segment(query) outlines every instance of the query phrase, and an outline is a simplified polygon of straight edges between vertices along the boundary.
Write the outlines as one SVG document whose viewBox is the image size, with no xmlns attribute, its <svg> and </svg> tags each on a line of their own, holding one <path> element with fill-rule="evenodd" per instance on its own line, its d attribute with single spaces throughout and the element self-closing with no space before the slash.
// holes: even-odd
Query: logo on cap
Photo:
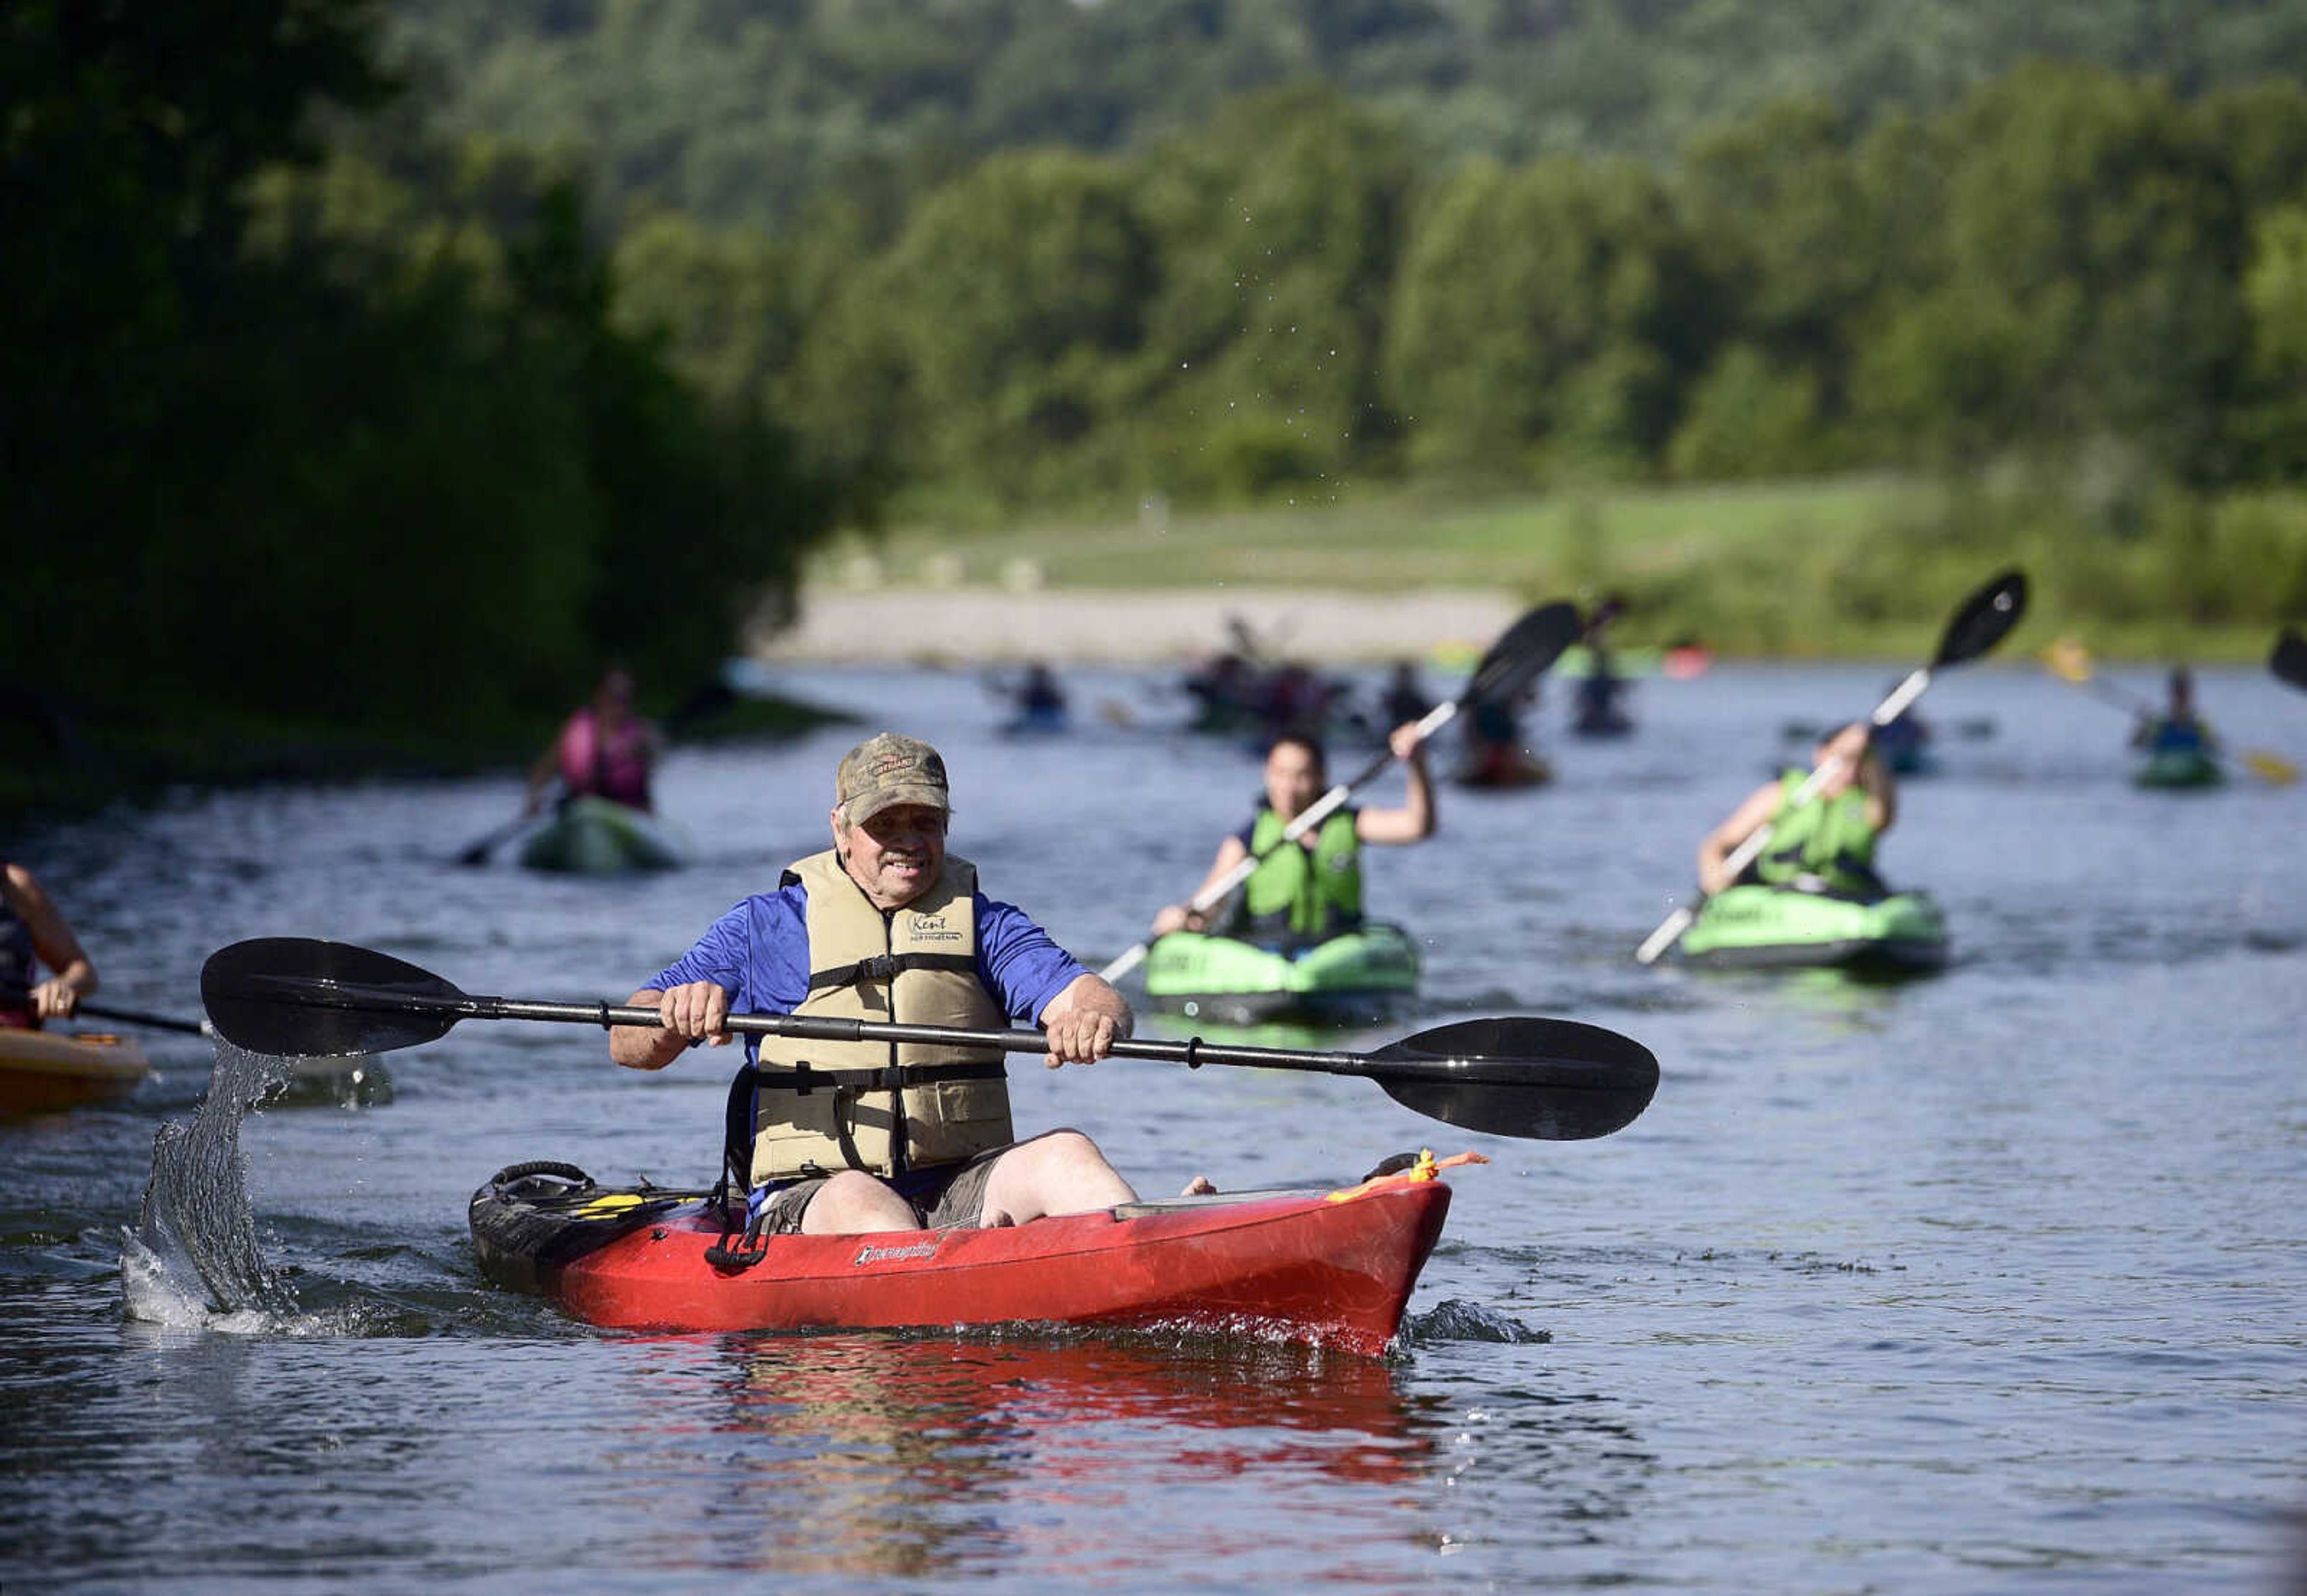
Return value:
<svg viewBox="0 0 2307 1596">
<path fill-rule="evenodd" d="M 853 748 L 841 761 L 836 774 L 836 802 L 853 827 L 883 810 L 900 804 L 921 804 L 949 812 L 948 782 L 943 759 L 932 747 L 920 741 L 885 731 Z"/>
</svg>

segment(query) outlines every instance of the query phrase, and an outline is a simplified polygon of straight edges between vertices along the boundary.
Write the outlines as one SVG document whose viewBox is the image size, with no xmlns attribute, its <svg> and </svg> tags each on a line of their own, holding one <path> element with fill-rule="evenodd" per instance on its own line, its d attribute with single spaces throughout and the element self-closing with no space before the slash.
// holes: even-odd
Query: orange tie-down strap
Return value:
<svg viewBox="0 0 2307 1596">
<path fill-rule="evenodd" d="M 1333 1203 L 1352 1200 L 1376 1190 L 1392 1187 L 1437 1180 L 1442 1170 L 1466 1164 L 1487 1163 L 1491 1160 L 1479 1152 L 1468 1151 L 1437 1162 L 1430 1149 L 1421 1149 L 1417 1163 L 1410 1168 L 1394 1173 L 1375 1177 L 1351 1188 L 1334 1191 L 1326 1195 L 1325 1200 Z"/>
</svg>

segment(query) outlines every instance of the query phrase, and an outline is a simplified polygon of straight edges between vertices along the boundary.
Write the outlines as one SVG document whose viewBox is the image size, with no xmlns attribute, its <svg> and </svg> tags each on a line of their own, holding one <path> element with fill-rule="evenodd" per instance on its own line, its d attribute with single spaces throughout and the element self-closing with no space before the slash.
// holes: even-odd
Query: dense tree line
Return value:
<svg viewBox="0 0 2307 1596">
<path fill-rule="evenodd" d="M 810 448 L 865 478 L 927 493 L 960 489 L 1011 507 L 1115 490 L 1214 497 L 1355 473 L 1447 470 L 1504 480 L 1775 475 L 1864 465 L 1975 465 L 2018 447 L 2120 452 L 2148 476 L 2200 486 L 2289 479 L 2303 468 L 2298 380 L 2307 351 L 2307 92 L 2286 83 L 2182 99 L 2157 81 L 2038 63 L 1983 86 L 1935 116 L 1861 126 L 1821 101 L 1790 101 L 1694 139 L 1675 167 L 1557 156 L 1422 169 L 1394 120 L 1321 89 L 1234 100 L 1205 128 L 1130 156 L 1038 150 L 1000 154 L 922 195 L 885 234 L 853 205 L 822 199 L 790 240 L 657 214 L 623 236 L 619 315 L 668 330 L 675 356 L 710 391 L 789 416 Z"/>
<path fill-rule="evenodd" d="M 1481 153 L 1514 166 L 1544 153 L 1673 159 L 1694 133 L 1792 98 L 1822 99 L 1868 124 L 1897 113 L 1928 116 L 2029 58 L 2057 58 L 2160 77 L 2185 97 L 2265 76 L 2307 76 L 2307 10 L 2253 0 L 392 0 L 395 40 L 443 84 L 454 125 L 541 142 L 576 142 L 590 151 L 613 211 L 636 204 L 784 230 L 825 192 L 864 193 L 886 207 L 997 150 L 1054 146 L 1102 153 L 1135 150 L 1203 124 L 1241 94 L 1313 81 L 1394 116 L 1421 165 Z"/>
<path fill-rule="evenodd" d="M 606 257 L 583 227 L 587 198 L 574 178 L 486 142 L 435 140 L 379 69 L 373 12 L 357 0 L 255 0 L 223 8 L 22 0 L 0 22 L 0 440 L 5 441 L 6 609 L 0 622 L 0 677 L 20 759 L 39 752 L 23 729 L 141 720 L 196 742 L 227 719 L 420 733 L 448 745 L 497 736 L 583 694 L 605 658 L 622 655 L 662 692 L 708 677 L 725 656 L 742 607 L 790 578 L 800 544 L 826 520 L 828 497 L 798 474 L 786 439 L 756 408 L 708 403 L 675 373 L 655 342 L 613 324 Z"/>
</svg>

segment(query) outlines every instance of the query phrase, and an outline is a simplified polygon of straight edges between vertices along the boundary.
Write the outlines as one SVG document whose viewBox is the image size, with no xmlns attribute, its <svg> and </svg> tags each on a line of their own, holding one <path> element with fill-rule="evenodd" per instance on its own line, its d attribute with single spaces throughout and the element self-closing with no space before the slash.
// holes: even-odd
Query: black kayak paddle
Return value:
<svg viewBox="0 0 2307 1596">
<path fill-rule="evenodd" d="M 1372 1078 L 1396 1101 L 1422 1114 L 1471 1130 L 1532 1139 L 1576 1140 L 1608 1136 L 1640 1116 L 1655 1094 L 1659 1075 L 1655 1056 L 1630 1037 L 1582 1023 L 1533 1017 L 1466 1020 L 1426 1030 L 1368 1054 L 1130 1039 L 1114 1043 L 1112 1056 L 1166 1061 L 1303 1070 Z M 202 968 L 202 1000 L 219 1034 L 249 1052 L 293 1058 L 377 1053 L 436 1041 L 464 1019 L 509 1019 L 598 1025 L 659 1026 L 656 1009 L 598 1002 L 559 1002 L 471 995 L 414 965 L 362 947 L 321 940 L 279 938 L 242 941 L 215 952 Z M 729 1017 L 733 1033 L 840 1042 L 882 1041 L 1040 1052 L 1048 1045 L 1042 1033 L 931 1026 L 759 1013 Z"/>
</svg>

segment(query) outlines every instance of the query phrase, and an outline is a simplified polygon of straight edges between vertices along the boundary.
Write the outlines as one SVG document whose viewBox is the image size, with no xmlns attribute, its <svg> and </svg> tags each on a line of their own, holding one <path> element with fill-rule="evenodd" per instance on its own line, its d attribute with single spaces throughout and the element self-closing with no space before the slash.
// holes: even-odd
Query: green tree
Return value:
<svg viewBox="0 0 2307 1596">
<path fill-rule="evenodd" d="M 1943 150 L 1945 276 L 1893 308 L 1862 355 L 1868 400 L 1882 419 L 1968 459 L 1993 452 L 2014 438 L 2076 444 L 2112 434 L 2168 470 L 2207 480 L 2226 469 L 2218 444 L 2222 408 L 2231 396 L 2246 333 L 2240 284 L 2246 236 L 2244 213 L 2227 167 L 2166 90 L 2097 72 L 2043 65 L 2021 69 L 1980 91 L 1932 129 Z"/>
<path fill-rule="evenodd" d="M 1474 162 L 1440 187 L 1413 221 L 1392 317 L 1386 362 L 1390 391 L 1411 428 L 1411 457 L 1418 464 L 1519 474 L 1565 471 L 1642 472 L 1655 465 L 1677 421 L 1685 386 L 1711 354 L 1712 291 L 1659 180 L 1634 165 L 1544 159 L 1517 171 Z"/>
<path fill-rule="evenodd" d="M 1153 477 L 1168 492 L 1241 498 L 1339 474 L 1389 448 L 1394 424 L 1379 388 L 1379 356 L 1411 176 L 1410 158 L 1394 125 L 1321 90 L 1303 89 L 1250 97 L 1230 106 L 1206 130 L 1155 149 L 1132 167 L 1135 191 L 1159 256 L 1159 280 L 1145 313 L 1144 373 L 1157 436 L 1148 439 Z"/>
<path fill-rule="evenodd" d="M 1110 373 L 1136 349 L 1153 265 L 1148 243 L 1121 180 L 1110 165 L 1062 151 L 999 157 L 924 200 L 891 250 L 856 282 L 847 317 L 885 321 L 905 377 L 900 416 L 908 476 L 966 484 L 1002 504 L 1061 491 L 1116 408 Z"/>
</svg>

